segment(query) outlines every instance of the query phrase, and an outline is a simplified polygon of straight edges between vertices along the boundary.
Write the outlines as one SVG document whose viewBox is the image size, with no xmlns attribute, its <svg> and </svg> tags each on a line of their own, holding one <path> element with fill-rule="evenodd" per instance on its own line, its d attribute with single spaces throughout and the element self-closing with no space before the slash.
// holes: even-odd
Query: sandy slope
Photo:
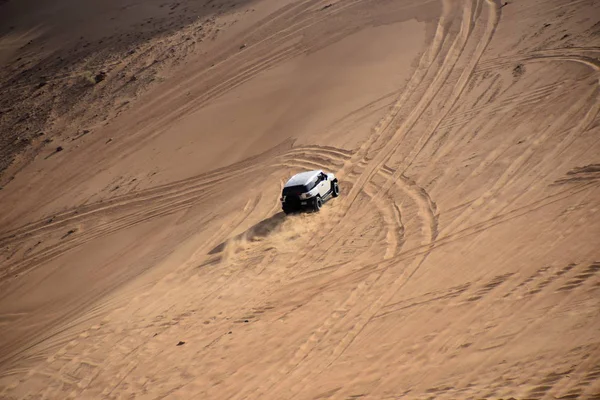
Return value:
<svg viewBox="0 0 600 400">
<path fill-rule="evenodd" d="M 210 23 L 228 28 L 182 55 L 180 66 L 167 65 L 168 77 L 152 86 L 129 107 L 59 154 L 43 149 L 0 193 L 0 256 L 0 398 L 213 398 L 217 399 L 420 398 L 451 399 L 465 398 L 600 399 L 600 117 L 600 4 L 594 1 L 516 0 L 506 5 L 487 0 L 403 1 L 282 1 L 260 0 L 220 14 Z M 282 182 L 296 171 L 318 167 L 336 172 L 344 195 L 327 203 L 320 213 L 285 216 L 279 212 L 278 198 Z M 111 111 L 121 92 L 112 90 L 111 102 L 87 98 Z M 74 131 L 85 128 L 75 117 L 67 125 Z"/>
</svg>

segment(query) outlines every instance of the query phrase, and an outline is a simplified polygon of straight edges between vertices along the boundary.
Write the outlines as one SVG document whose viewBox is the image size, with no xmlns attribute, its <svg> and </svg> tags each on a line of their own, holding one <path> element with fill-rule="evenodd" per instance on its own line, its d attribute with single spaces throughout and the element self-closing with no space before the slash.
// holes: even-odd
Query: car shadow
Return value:
<svg viewBox="0 0 600 400">
<path fill-rule="evenodd" d="M 286 216 L 284 212 L 279 212 L 259 222 L 240 234 L 231 239 L 228 239 L 211 249 L 208 254 L 211 255 L 219 253 L 224 250 L 228 242 L 238 240 L 244 237 L 249 241 L 254 241 L 266 237 L 271 233 L 281 226 L 281 225 L 285 220 Z"/>
</svg>

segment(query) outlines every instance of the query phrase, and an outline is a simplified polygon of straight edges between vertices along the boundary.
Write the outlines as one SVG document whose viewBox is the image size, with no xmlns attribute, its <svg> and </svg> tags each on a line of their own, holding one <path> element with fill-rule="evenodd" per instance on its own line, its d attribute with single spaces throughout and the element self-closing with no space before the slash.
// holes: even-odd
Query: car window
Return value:
<svg viewBox="0 0 600 400">
<path fill-rule="evenodd" d="M 318 176 L 315 176 L 307 185 L 307 191 L 309 191 L 311 190 L 317 185 L 319 181 Z"/>
<path fill-rule="evenodd" d="M 301 185 L 295 185 L 297 186 L 285 187 L 284 186 L 283 193 L 281 193 L 285 196 L 292 195 L 298 195 L 304 193 L 306 190 L 305 186 Z"/>
</svg>

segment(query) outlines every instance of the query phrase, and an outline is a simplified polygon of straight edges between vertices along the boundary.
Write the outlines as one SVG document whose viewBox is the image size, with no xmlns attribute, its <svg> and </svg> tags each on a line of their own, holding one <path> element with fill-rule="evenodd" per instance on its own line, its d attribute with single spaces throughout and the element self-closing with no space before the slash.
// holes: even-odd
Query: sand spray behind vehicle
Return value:
<svg viewBox="0 0 600 400">
<path fill-rule="evenodd" d="M 279 255 L 296 254 L 305 250 L 310 240 L 324 225 L 332 216 L 334 210 L 324 208 L 318 213 L 303 213 L 286 215 L 280 212 L 259 222 L 244 232 L 228 240 L 223 250 L 223 261 L 237 263 L 258 256 L 263 252 L 274 251 Z"/>
</svg>

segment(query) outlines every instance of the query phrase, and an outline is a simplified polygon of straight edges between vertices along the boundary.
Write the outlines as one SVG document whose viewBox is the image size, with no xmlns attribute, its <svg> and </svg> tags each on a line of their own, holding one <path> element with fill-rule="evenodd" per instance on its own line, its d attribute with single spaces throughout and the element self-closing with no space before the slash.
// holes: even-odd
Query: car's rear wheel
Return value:
<svg viewBox="0 0 600 400">
<path fill-rule="evenodd" d="M 339 195 L 339 186 L 337 182 L 332 182 L 332 196 L 334 197 L 338 197 Z"/>
<path fill-rule="evenodd" d="M 314 199 L 313 204 L 313 209 L 316 213 L 317 212 L 321 209 L 322 205 L 322 200 L 320 196 L 318 196 Z"/>
</svg>

